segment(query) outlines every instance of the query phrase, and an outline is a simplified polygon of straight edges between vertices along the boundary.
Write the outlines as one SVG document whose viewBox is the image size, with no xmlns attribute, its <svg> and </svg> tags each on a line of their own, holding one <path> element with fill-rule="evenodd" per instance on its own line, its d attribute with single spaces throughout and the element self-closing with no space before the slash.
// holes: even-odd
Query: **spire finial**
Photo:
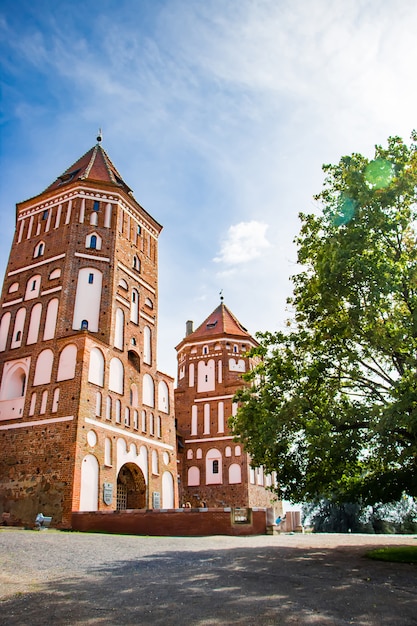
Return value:
<svg viewBox="0 0 417 626">
<path fill-rule="evenodd" d="M 223 294 L 223 289 L 221 289 L 219 293 L 220 297 L 220 300 L 222 304 L 224 299 Z"/>
<path fill-rule="evenodd" d="M 100 127 L 98 133 L 96 140 L 97 138 L 97 142 L 100 143 L 102 140 L 102 131 Z"/>
</svg>

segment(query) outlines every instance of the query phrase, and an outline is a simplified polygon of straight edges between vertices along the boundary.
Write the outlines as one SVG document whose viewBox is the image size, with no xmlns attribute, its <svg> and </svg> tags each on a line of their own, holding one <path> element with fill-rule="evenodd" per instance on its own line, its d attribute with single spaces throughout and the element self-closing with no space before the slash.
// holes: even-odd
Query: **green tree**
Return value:
<svg viewBox="0 0 417 626">
<path fill-rule="evenodd" d="M 387 147 L 376 146 L 374 159 L 370 160 L 359 154 L 343 157 L 338 164 L 323 166 L 326 176 L 323 190 L 316 198 L 323 209 L 319 215 L 301 215 L 302 227 L 297 239 L 300 270 L 293 278 L 294 292 L 290 301 L 294 313 L 287 332 L 259 334 L 260 347 L 253 352 L 261 358 L 258 366 L 244 377 L 249 384 L 236 395 L 241 407 L 230 422 L 233 433 L 244 443 L 255 464 L 277 472 L 280 495 L 294 501 L 306 501 L 327 496 L 333 501 L 387 502 L 400 499 L 402 492 L 417 496 L 417 214 L 417 135 L 413 134 L 411 144 L 407 146 L 399 137 L 389 138 Z"/>
</svg>

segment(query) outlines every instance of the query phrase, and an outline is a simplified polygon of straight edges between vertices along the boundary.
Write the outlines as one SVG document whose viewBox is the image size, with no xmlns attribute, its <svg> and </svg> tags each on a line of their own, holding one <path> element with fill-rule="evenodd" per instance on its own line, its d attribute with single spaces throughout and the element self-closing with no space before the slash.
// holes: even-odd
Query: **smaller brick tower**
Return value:
<svg viewBox="0 0 417 626">
<path fill-rule="evenodd" d="M 187 322 L 186 337 L 176 346 L 178 365 L 178 383 L 175 393 L 175 406 L 178 432 L 180 436 L 179 462 L 180 474 L 180 500 L 183 505 L 189 502 L 194 507 L 204 504 L 209 507 L 277 507 L 278 503 L 269 488 L 276 477 L 264 474 L 262 468 L 251 468 L 249 456 L 233 438 L 228 427 L 228 419 L 238 409 L 233 400 L 236 391 L 243 386 L 242 374 L 253 366 L 252 360 L 246 353 L 258 344 L 221 300 L 221 303 L 194 332 L 191 322 Z"/>
</svg>

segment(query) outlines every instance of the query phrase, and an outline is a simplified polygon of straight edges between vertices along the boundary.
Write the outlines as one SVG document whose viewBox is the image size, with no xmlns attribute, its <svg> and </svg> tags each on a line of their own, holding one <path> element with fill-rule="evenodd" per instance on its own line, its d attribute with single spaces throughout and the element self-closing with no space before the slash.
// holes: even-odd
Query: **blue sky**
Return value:
<svg viewBox="0 0 417 626">
<path fill-rule="evenodd" d="M 219 292 L 223 289 L 224 301 L 250 332 L 281 329 L 289 315 L 285 300 L 291 293 L 290 276 L 297 271 L 294 239 L 300 227 L 298 213 L 320 210 L 312 197 L 323 185 L 322 163 L 337 162 L 342 155 L 358 152 L 371 156 L 375 144 L 384 144 L 389 135 L 399 135 L 408 140 L 416 118 L 417 4 L 414 0 L 162 0 L 31 0 L 3 0 L 0 11 L 1 114 L 0 175 L 0 274 L 4 273 L 14 229 L 15 204 L 39 193 L 95 143 L 98 127 L 103 129 L 103 146 L 142 206 L 164 226 L 159 243 L 160 300 L 159 321 L 159 368 L 174 376 L 176 371 L 175 345 L 183 338 L 187 318 L 199 325 L 219 303 Z"/>
</svg>

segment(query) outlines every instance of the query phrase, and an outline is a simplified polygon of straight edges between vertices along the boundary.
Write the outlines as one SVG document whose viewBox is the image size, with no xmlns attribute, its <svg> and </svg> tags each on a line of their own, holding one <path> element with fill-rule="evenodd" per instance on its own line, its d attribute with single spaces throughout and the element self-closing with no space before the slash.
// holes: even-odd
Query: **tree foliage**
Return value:
<svg viewBox="0 0 417 626">
<path fill-rule="evenodd" d="M 236 395 L 241 407 L 230 423 L 234 434 L 240 438 L 253 458 L 253 463 L 277 472 L 281 496 L 297 501 L 326 496 L 335 501 L 387 502 L 400 499 L 402 492 L 417 496 L 417 206 L 417 135 L 408 146 L 399 137 L 389 138 L 386 147 L 376 146 L 374 159 L 370 160 L 359 154 L 343 157 L 338 164 L 323 166 L 326 176 L 323 190 L 316 198 L 323 209 L 319 215 L 301 215 L 301 230 L 297 240 L 300 271 L 293 278 L 294 290 L 292 299 L 293 317 L 286 332 L 259 334 L 260 347 L 252 352 L 261 358 L 258 366 L 245 376 L 248 386 Z"/>
</svg>

